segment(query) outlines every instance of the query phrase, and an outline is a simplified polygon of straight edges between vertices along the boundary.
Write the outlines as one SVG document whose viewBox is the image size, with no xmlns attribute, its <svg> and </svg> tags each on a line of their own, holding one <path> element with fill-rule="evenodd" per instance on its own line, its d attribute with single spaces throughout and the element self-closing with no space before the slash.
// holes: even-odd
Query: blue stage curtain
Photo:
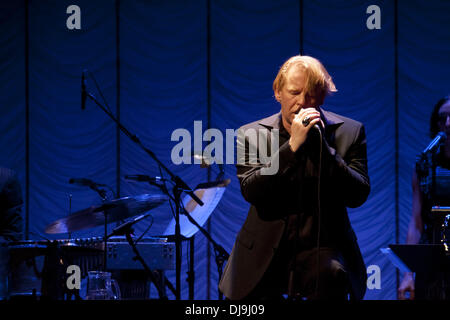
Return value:
<svg viewBox="0 0 450 320">
<path fill-rule="evenodd" d="M 138 134 L 143 144 L 153 152 L 161 162 L 193 188 L 199 183 L 207 181 L 207 170 L 193 164 L 174 165 L 171 159 L 171 150 L 179 141 L 171 141 L 172 132 L 180 127 L 191 132 L 191 145 L 194 152 L 194 121 L 202 121 L 203 130 L 207 129 L 206 82 L 206 1 L 185 2 L 181 1 L 120 1 L 120 113 L 123 124 L 131 131 Z M 155 176 L 161 176 L 157 163 L 128 138 L 122 135 L 120 139 L 120 156 L 121 189 L 124 195 L 159 192 L 158 188 L 123 179 L 124 174 L 145 174 Z M 205 238 L 199 233 L 195 237 L 195 283 L 194 298 L 201 299 L 206 296 L 206 247 Z M 171 206 L 168 203 L 152 211 L 154 223 L 147 235 L 161 235 L 173 217 Z M 181 279 L 181 298 L 188 299 L 188 286 L 186 279 L 188 251 L 187 242 L 183 242 L 183 261 Z M 174 270 L 165 273 L 175 287 L 176 281 Z M 141 223 L 137 228 L 138 233 L 144 231 L 149 224 Z M 170 299 L 174 298 L 172 291 L 166 290 Z M 162 169 L 163 177 L 170 179 L 169 175 Z M 172 184 L 168 183 L 168 187 L 171 192 Z"/>
<path fill-rule="evenodd" d="M 429 127 L 430 117 L 433 109 L 438 100 L 450 94 L 450 66 L 448 58 L 450 54 L 450 30 L 448 20 L 448 12 L 450 12 L 450 3 L 446 1 L 421 1 L 415 0 L 413 1 L 399 1 L 398 16 L 398 40 L 399 110 L 398 114 L 399 148 L 399 216 L 400 242 L 404 244 L 412 212 L 412 189 L 411 184 L 416 158 L 419 154 L 431 141 Z"/>
<path fill-rule="evenodd" d="M 390 1 L 377 2 L 381 10 L 382 26 L 380 30 L 369 30 L 366 25 L 366 21 L 369 16 L 365 9 L 373 3 L 369 1 L 304 1 L 304 54 L 316 57 L 323 62 L 335 82 L 338 91 L 325 101 L 325 108 L 342 115 L 358 120 L 365 125 L 367 137 L 369 174 L 371 181 L 371 192 L 368 199 L 364 205 L 356 209 L 349 210 L 349 216 L 356 234 L 367 267 L 375 265 L 381 269 L 381 287 L 366 290 L 366 299 L 394 299 L 396 285 L 395 268 L 379 249 L 395 242 L 395 109 L 394 22 L 394 3 Z"/>
<path fill-rule="evenodd" d="M 87 69 L 94 74 L 113 113 L 115 113 L 116 77 L 115 66 L 116 53 L 115 20 L 115 6 L 113 0 L 103 0 L 98 2 L 78 1 L 77 5 L 81 8 L 81 30 L 69 30 L 66 26 L 66 21 L 70 15 L 66 13 L 67 7 L 72 4 L 68 1 L 29 1 L 29 58 L 30 144 L 29 148 L 30 160 L 29 170 L 30 190 L 30 231 L 34 233 L 33 238 L 37 235 L 49 238 L 68 237 L 64 234 L 54 235 L 44 235 L 45 227 L 54 220 L 65 217 L 72 212 L 102 203 L 99 195 L 90 189 L 69 184 L 69 179 L 85 177 L 110 186 L 115 190 L 116 156 L 117 144 L 115 126 L 100 109 L 87 99 L 86 110 L 81 110 L 80 82 L 82 70 Z M 83 236 L 101 233 L 104 229 L 100 228 L 77 232 L 71 236 Z M 86 88 L 100 100 L 100 94 L 96 92 L 94 82 L 89 79 Z"/>
<path fill-rule="evenodd" d="M 0 126 L 1 133 L 0 138 L 0 166 L 11 168 L 17 173 L 22 189 L 22 196 L 25 200 L 26 194 L 26 119 L 25 80 L 26 76 L 25 71 L 25 9 L 24 2 L 20 1 L 14 2 L 8 2 L 2 1 L 0 5 L 0 81 Z M 24 205 L 23 210 L 24 219 L 26 209 Z"/>
</svg>

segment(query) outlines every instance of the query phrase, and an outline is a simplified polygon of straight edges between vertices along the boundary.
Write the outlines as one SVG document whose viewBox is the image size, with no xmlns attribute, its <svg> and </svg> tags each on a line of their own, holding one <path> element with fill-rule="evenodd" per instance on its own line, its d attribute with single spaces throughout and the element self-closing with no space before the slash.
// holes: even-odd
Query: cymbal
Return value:
<svg viewBox="0 0 450 320">
<path fill-rule="evenodd" d="M 143 194 L 137 196 L 120 198 L 98 205 L 87 208 L 74 213 L 64 218 L 55 221 L 47 226 L 45 232 L 51 234 L 66 233 L 100 226 L 105 224 L 105 214 L 107 223 L 114 222 L 146 212 L 159 206 L 169 199 L 166 195 L 154 194 Z"/>
</svg>

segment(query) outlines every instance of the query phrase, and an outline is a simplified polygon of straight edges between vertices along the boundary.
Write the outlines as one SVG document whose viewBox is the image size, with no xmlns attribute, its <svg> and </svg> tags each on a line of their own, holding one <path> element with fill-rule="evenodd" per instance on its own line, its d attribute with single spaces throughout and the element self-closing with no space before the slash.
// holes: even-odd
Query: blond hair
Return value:
<svg viewBox="0 0 450 320">
<path fill-rule="evenodd" d="M 331 76 L 330 76 L 325 68 L 320 61 L 313 57 L 297 55 L 290 58 L 282 65 L 273 83 L 273 89 L 275 93 L 278 91 L 282 90 L 285 84 L 287 71 L 294 66 L 300 66 L 304 68 L 307 77 L 306 90 L 307 93 L 317 95 L 324 98 L 328 95 L 337 90 Z"/>
</svg>

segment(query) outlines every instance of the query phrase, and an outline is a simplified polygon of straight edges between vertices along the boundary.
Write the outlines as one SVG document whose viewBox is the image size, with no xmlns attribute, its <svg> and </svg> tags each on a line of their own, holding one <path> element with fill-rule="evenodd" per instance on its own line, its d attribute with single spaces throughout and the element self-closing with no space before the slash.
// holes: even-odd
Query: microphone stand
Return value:
<svg viewBox="0 0 450 320">
<path fill-rule="evenodd" d="M 90 92 L 86 90 L 86 96 L 90 99 L 115 122 L 121 131 L 135 143 L 155 161 L 170 177 L 175 184 L 173 189 L 174 199 L 176 203 L 175 228 L 176 262 L 176 300 L 180 300 L 181 296 L 181 239 L 179 219 L 181 196 L 182 192 L 185 192 L 200 205 L 204 203 L 196 196 L 192 190 L 181 178 L 170 171 L 156 156 L 152 151 L 145 147 L 137 136 L 129 132 L 112 113 L 103 106 Z"/>
<path fill-rule="evenodd" d="M 440 151 L 441 143 L 440 144 L 434 145 L 431 149 L 429 145 L 420 155 L 416 161 L 416 170 L 418 173 L 419 184 L 422 192 L 424 193 L 430 205 L 430 211 L 435 204 L 436 192 L 436 179 L 437 157 Z M 438 226 L 440 220 L 433 216 L 432 233 L 432 244 L 439 244 L 439 233 Z M 436 138 L 429 144 L 432 145 Z"/>
</svg>

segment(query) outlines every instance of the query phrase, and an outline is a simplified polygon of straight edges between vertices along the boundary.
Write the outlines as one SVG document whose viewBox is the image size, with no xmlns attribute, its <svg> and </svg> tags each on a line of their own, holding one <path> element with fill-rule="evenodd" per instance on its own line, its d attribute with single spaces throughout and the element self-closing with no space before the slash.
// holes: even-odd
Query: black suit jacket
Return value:
<svg viewBox="0 0 450 320">
<path fill-rule="evenodd" d="M 9 241 L 15 241 L 23 239 L 23 225 L 22 210 L 23 202 L 20 184 L 14 171 L 10 169 L 0 167 L 0 242 Z"/>
<path fill-rule="evenodd" d="M 224 269 L 219 288 L 228 299 L 241 299 L 247 296 L 258 283 L 267 269 L 279 245 L 286 226 L 287 218 L 290 214 L 295 214 L 299 211 L 298 203 L 308 204 L 312 199 L 293 199 L 289 188 L 293 185 L 301 185 L 303 178 L 317 174 L 312 163 L 316 160 L 309 156 L 310 143 L 303 144 L 296 153 L 292 152 L 287 141 L 274 153 L 271 159 L 278 159 L 278 169 L 275 175 L 262 174 L 262 169 L 276 164 L 248 161 L 254 157 L 259 158 L 259 147 L 263 145 L 258 140 L 258 145 L 251 147 L 247 137 L 238 136 L 237 143 L 238 162 L 236 166 L 242 194 L 251 205 L 246 221 L 238 234 L 230 257 Z M 366 269 L 356 238 L 347 214 L 347 207 L 357 207 L 363 204 L 369 195 L 370 187 L 367 165 L 366 136 L 363 125 L 356 121 L 321 109 L 321 114 L 325 124 L 321 174 L 321 214 L 326 222 L 329 232 L 326 236 L 333 241 L 333 247 L 342 253 L 352 285 L 353 298 L 362 299 L 365 293 L 367 276 Z M 257 131 L 279 129 L 281 124 L 279 113 L 270 117 L 242 126 L 241 131 L 252 129 Z M 271 150 L 270 135 L 266 135 L 267 149 Z M 303 175 L 297 174 L 303 170 Z"/>
</svg>

